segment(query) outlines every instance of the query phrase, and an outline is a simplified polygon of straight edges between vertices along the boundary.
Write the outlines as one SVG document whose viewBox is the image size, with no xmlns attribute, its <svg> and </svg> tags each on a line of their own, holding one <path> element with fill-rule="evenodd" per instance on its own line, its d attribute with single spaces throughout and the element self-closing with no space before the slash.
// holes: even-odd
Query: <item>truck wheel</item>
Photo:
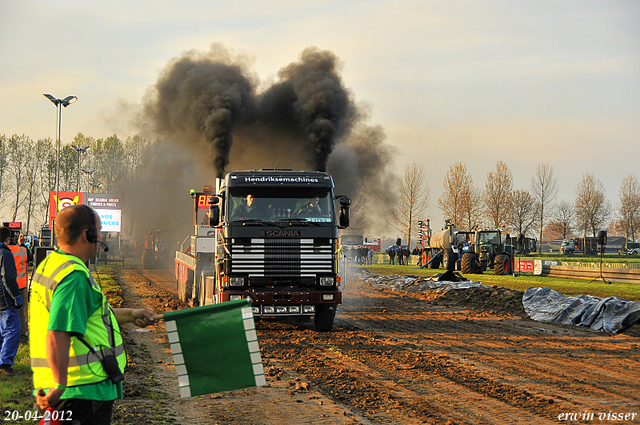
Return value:
<svg viewBox="0 0 640 425">
<path fill-rule="evenodd" d="M 326 332 L 331 331 L 333 324 L 336 309 L 334 305 L 330 304 L 321 304 L 316 306 L 316 310 L 314 320 L 316 332 Z"/>
<path fill-rule="evenodd" d="M 441 261 L 441 257 L 439 254 L 438 256 L 432 257 L 432 259 L 430 263 L 428 264 L 428 268 L 433 269 L 438 269 L 440 266 Z"/>
<path fill-rule="evenodd" d="M 153 269 L 155 265 L 154 251 L 150 249 L 144 249 L 142 255 L 142 265 L 144 269 L 149 270 Z"/>
<path fill-rule="evenodd" d="M 462 255 L 461 264 L 461 270 L 463 274 L 473 274 L 478 273 L 478 267 L 475 260 L 475 254 L 469 252 Z"/>
<path fill-rule="evenodd" d="M 496 257 L 494 267 L 494 271 L 496 275 L 506 275 L 510 273 L 510 265 L 509 256 L 506 254 L 500 254 Z"/>
<path fill-rule="evenodd" d="M 444 253 L 444 258 L 443 265 L 444 263 L 444 268 L 449 271 L 455 271 L 457 256 L 450 247 L 449 250 L 448 248 Z"/>
</svg>

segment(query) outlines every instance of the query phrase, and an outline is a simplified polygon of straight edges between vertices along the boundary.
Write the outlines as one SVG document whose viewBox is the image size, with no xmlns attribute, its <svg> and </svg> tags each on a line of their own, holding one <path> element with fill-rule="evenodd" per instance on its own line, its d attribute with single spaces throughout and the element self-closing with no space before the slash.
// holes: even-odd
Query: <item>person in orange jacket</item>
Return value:
<svg viewBox="0 0 640 425">
<path fill-rule="evenodd" d="M 27 337 L 28 333 L 27 303 L 28 285 L 28 263 L 33 261 L 33 256 L 30 250 L 25 243 L 25 236 L 21 233 L 18 238 L 17 244 L 13 243 L 7 246 L 12 253 L 15 261 L 17 276 L 16 280 L 23 300 L 24 306 L 20 311 L 21 336 Z"/>
</svg>

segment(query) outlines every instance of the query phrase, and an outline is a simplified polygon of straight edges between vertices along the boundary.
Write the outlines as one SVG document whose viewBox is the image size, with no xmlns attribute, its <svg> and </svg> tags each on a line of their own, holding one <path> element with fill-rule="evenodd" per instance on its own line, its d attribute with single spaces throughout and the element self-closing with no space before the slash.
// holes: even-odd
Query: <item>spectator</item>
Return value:
<svg viewBox="0 0 640 425">
<path fill-rule="evenodd" d="M 27 303 L 28 264 L 33 261 L 33 256 L 30 250 L 25 243 L 25 236 L 21 233 L 18 238 L 17 244 L 10 244 L 8 247 L 13 255 L 17 272 L 17 276 L 16 280 L 18 285 L 23 302 L 23 308 L 21 308 L 19 313 L 20 319 L 21 336 L 27 337 L 28 329 L 27 311 L 28 307 Z"/>
<path fill-rule="evenodd" d="M 11 237 L 11 231 L 6 227 L 0 227 L 0 282 L 0 374 L 12 376 L 17 373 L 12 369 L 20 342 L 20 322 L 19 311 L 23 306 L 23 300 L 16 280 L 17 276 L 17 272 L 13 255 L 7 246 Z"/>
<path fill-rule="evenodd" d="M 389 265 L 395 265 L 395 258 L 396 254 L 394 246 L 387 249 L 387 250 L 389 257 Z"/>
</svg>

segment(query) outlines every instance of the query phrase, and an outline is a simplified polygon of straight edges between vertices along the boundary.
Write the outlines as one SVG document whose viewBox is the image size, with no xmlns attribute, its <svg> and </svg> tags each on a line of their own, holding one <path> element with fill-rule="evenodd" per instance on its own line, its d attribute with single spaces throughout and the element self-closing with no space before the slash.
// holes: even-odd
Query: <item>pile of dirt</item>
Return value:
<svg viewBox="0 0 640 425">
<path fill-rule="evenodd" d="M 437 304 L 448 306 L 465 306 L 471 309 L 490 312 L 495 312 L 523 317 L 527 317 L 522 302 L 523 292 L 496 286 L 489 288 L 470 288 L 462 290 L 451 290 L 432 301 Z"/>
<path fill-rule="evenodd" d="M 360 280 L 375 289 L 403 295 L 407 295 L 432 302 L 438 305 L 447 306 L 462 306 L 472 310 L 502 313 L 522 317 L 527 317 L 522 302 L 524 292 L 496 286 L 483 285 L 479 282 L 473 282 L 463 278 L 467 286 L 456 290 L 456 284 L 459 280 L 454 281 L 449 284 L 445 281 L 442 286 L 434 285 L 425 285 L 425 283 L 438 281 L 433 279 L 409 275 L 403 276 L 381 276 L 371 274 L 365 267 L 352 272 L 354 278 Z"/>
</svg>

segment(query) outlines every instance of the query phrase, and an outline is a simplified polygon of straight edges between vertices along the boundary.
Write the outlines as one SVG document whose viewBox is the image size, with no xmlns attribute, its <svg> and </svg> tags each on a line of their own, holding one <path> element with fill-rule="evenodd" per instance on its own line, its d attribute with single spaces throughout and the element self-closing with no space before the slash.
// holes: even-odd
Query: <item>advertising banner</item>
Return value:
<svg viewBox="0 0 640 425">
<path fill-rule="evenodd" d="M 117 209 L 95 209 L 99 216 L 100 216 L 102 228 L 102 232 L 121 232 L 122 223 L 121 210 Z"/>
<path fill-rule="evenodd" d="M 63 191 L 55 192 L 57 191 L 50 191 L 49 202 L 49 225 L 51 230 L 52 224 L 55 220 L 57 211 L 61 210 L 69 206 L 83 203 L 83 193 L 79 192 Z"/>
</svg>

